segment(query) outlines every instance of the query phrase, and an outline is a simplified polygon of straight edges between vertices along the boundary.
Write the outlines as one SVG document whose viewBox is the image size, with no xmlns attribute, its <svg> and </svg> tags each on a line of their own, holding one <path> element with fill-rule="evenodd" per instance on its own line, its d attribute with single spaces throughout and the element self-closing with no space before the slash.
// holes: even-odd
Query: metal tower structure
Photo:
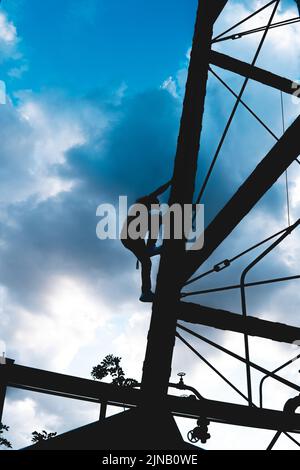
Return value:
<svg viewBox="0 0 300 470">
<path fill-rule="evenodd" d="M 300 338 L 300 327 L 280 324 L 247 316 L 246 288 L 300 279 L 300 275 L 248 282 L 246 277 L 253 268 L 300 226 L 300 219 L 293 224 L 233 257 L 222 261 L 207 272 L 194 276 L 197 271 L 241 222 L 292 163 L 300 164 L 299 153 L 300 117 L 278 138 L 275 134 L 244 101 L 243 96 L 249 81 L 253 80 L 296 97 L 300 97 L 300 85 L 257 66 L 257 60 L 270 30 L 299 22 L 299 17 L 279 22 L 273 21 L 281 0 L 272 0 L 218 36 L 214 36 L 214 25 L 226 7 L 228 0 L 199 0 L 195 28 L 176 154 L 169 204 L 190 204 L 201 202 L 214 167 L 239 106 L 245 107 L 274 138 L 275 144 L 220 212 L 215 217 L 205 230 L 205 247 L 199 251 L 186 251 L 186 240 L 165 240 L 160 264 L 140 390 L 118 390 L 110 385 L 23 367 L 9 361 L 4 365 L 0 365 L 0 414 L 2 414 L 6 388 L 12 387 L 76 399 L 102 403 L 101 422 L 67 434 L 43 445 L 63 448 L 67 441 L 69 447 L 80 436 L 89 435 L 89 440 L 103 430 L 107 422 L 106 435 L 115 437 L 113 422 L 105 418 L 106 405 L 125 406 L 133 409 L 119 419 L 115 426 L 122 430 L 141 422 L 146 416 L 150 423 L 143 439 L 149 439 L 149 448 L 165 449 L 172 444 L 168 441 L 163 442 L 165 430 L 169 429 L 174 448 L 180 446 L 180 440 L 174 429 L 175 424 L 170 418 L 177 416 L 193 419 L 204 419 L 228 424 L 274 430 L 276 434 L 270 445 L 272 449 L 282 432 L 299 445 L 289 433 L 300 433 L 300 416 L 295 413 L 300 403 L 299 397 L 293 398 L 286 404 L 284 411 L 267 410 L 254 404 L 252 391 L 251 370 L 255 369 L 263 374 L 261 390 L 266 379 L 271 378 L 300 393 L 300 387 L 281 377 L 278 372 L 295 360 L 300 358 L 300 354 L 274 371 L 269 371 L 251 361 L 248 336 L 256 336 L 270 340 L 291 343 Z M 191 389 L 184 384 L 182 376 L 179 384 L 170 384 L 173 351 L 176 337 L 246 401 L 245 406 L 219 402 L 205 399 L 195 392 L 196 400 L 190 400 L 169 395 L 170 386 L 179 390 Z M 235 103 L 198 197 L 195 197 L 195 185 L 208 79 L 209 74 L 214 75 L 236 99 Z M 248 389 L 246 396 L 206 359 L 181 335 L 182 331 L 218 349 L 245 364 Z M 258 248 L 264 249 L 244 270 L 238 285 L 187 293 L 186 287 L 196 281 L 227 268 L 238 259 Z M 191 295 L 239 289 L 241 297 L 241 313 L 210 308 L 194 303 L 189 303 L 184 300 Z M 244 336 L 245 356 L 240 356 L 195 332 L 186 323 L 207 326 L 240 333 Z M 262 32 L 257 50 L 250 64 L 216 51 L 213 46 L 218 43 Z M 214 66 L 225 69 L 244 78 L 240 92 L 236 93 L 215 71 Z M 257 14 L 270 8 L 270 17 L 266 25 L 255 29 L 234 32 Z M 134 449 L 133 443 L 140 439 L 138 432 L 132 431 L 132 442 L 124 440 L 124 433 L 117 441 L 127 448 Z M 155 429 L 155 420 L 163 422 L 162 430 Z M 136 444 L 136 448 L 144 448 L 145 440 Z M 113 448 L 108 436 L 102 446 L 109 445 Z M 157 439 L 151 440 L 155 432 Z"/>
<path fill-rule="evenodd" d="M 295 18 L 283 23 L 272 23 L 280 1 L 272 1 L 247 18 L 217 37 L 213 39 L 213 25 L 228 2 L 215 0 L 210 2 L 200 1 L 198 11 L 182 116 L 176 156 L 171 196 L 169 204 L 192 204 L 194 200 L 194 191 L 207 81 L 209 71 L 217 77 L 217 73 L 210 68 L 212 64 L 246 77 L 240 92 L 236 97 L 236 101 L 197 201 L 200 202 L 221 149 L 239 105 L 245 106 L 258 119 L 257 115 L 242 100 L 247 84 L 251 79 L 296 96 L 300 85 L 259 68 L 255 65 L 268 33 L 271 28 L 282 26 L 300 20 Z M 185 241 L 166 241 L 159 272 L 156 299 L 153 306 L 153 313 L 144 368 L 142 388 L 147 395 L 147 389 L 160 398 L 165 394 L 168 387 L 171 361 L 178 315 L 186 319 L 184 312 L 190 309 L 192 305 L 181 302 L 182 297 L 188 297 L 181 292 L 185 285 L 199 279 L 189 280 L 215 250 L 230 234 L 257 203 L 294 161 L 298 162 L 299 148 L 297 137 L 300 127 L 299 117 L 279 140 L 276 136 L 276 144 L 206 229 L 204 249 L 198 252 L 185 252 Z M 263 35 L 252 63 L 248 64 L 213 50 L 212 46 L 218 42 L 256 33 L 261 31 Z M 264 27 L 232 35 L 227 34 L 267 7 L 271 7 L 272 11 L 268 24 Z M 232 322 L 227 324 L 228 329 L 237 330 L 237 324 L 242 325 L 238 330 L 245 332 L 246 359 L 248 363 L 249 356 L 247 341 L 249 320 L 231 316 Z M 275 247 L 290 233 L 298 227 L 300 221 L 273 237 L 280 237 Z M 194 313 L 207 313 L 216 327 L 218 322 L 212 310 L 194 307 Z M 272 337 L 274 329 L 279 328 L 281 334 L 283 329 L 268 322 L 264 337 Z M 158 376 L 155 386 L 150 380 L 153 369 L 157 370 Z M 232 263 L 227 259 L 222 266 L 216 267 L 215 271 L 221 270 Z M 251 391 L 249 387 L 249 399 L 251 403 Z M 201 314 L 197 321 L 201 325 Z M 261 125 L 267 126 L 260 119 Z M 257 320 L 257 325 L 264 325 Z"/>
<path fill-rule="evenodd" d="M 196 202 L 200 203 L 238 107 L 243 105 L 276 140 L 276 144 L 206 229 L 204 249 L 198 252 L 186 252 L 184 240 L 165 241 L 158 277 L 156 296 L 153 307 L 151 324 L 148 337 L 148 343 L 143 372 L 142 391 L 146 399 L 153 400 L 159 405 L 167 393 L 170 376 L 175 337 L 180 338 L 189 348 L 194 349 L 175 331 L 177 327 L 201 339 L 197 334 L 181 325 L 177 325 L 178 318 L 188 322 L 213 326 L 217 328 L 240 332 L 244 335 L 245 349 L 245 359 L 248 389 L 247 399 L 249 406 L 253 407 L 250 354 L 248 336 L 255 335 L 274 340 L 292 342 L 296 340 L 298 333 L 289 327 L 248 317 L 246 299 L 246 277 L 250 270 L 299 227 L 300 219 L 293 225 L 257 245 L 276 240 L 242 272 L 240 285 L 235 287 L 241 289 L 242 316 L 230 312 L 218 311 L 182 301 L 190 294 L 181 292 L 185 286 L 206 275 L 201 275 L 191 280 L 192 276 L 230 234 L 293 162 L 299 163 L 298 157 L 300 150 L 296 139 L 300 129 L 300 117 L 296 120 L 279 140 L 268 127 L 242 99 L 249 81 L 253 80 L 298 97 L 298 84 L 257 67 L 256 62 L 263 47 L 269 30 L 299 21 L 299 17 L 275 24 L 274 19 L 281 0 L 269 2 L 251 15 L 218 36 L 213 38 L 213 26 L 228 2 L 214 0 L 212 1 L 199 1 L 193 42 L 173 175 L 169 205 L 176 204 L 182 205 L 195 203 L 194 193 L 207 83 L 209 72 L 219 79 L 222 84 L 235 96 L 236 101 L 224 131 Z M 263 33 L 251 65 L 215 51 L 213 45 L 222 41 L 236 39 L 259 32 Z M 217 66 L 244 77 L 244 81 L 238 95 L 224 82 L 210 66 Z M 237 27 L 267 8 L 271 11 L 268 23 L 263 27 L 231 34 Z M 226 259 L 211 271 L 220 271 L 230 266 L 232 261 Z M 289 279 L 266 280 L 266 283 L 278 282 Z M 156 370 L 156 379 L 153 383 L 153 370 Z M 285 331 L 292 333 L 289 338 L 285 337 Z"/>
</svg>

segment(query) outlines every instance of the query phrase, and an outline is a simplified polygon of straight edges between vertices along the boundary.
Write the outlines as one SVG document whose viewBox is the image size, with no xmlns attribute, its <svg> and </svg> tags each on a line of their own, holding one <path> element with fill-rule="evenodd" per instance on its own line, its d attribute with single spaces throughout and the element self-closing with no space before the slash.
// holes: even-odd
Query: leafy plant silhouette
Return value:
<svg viewBox="0 0 300 470">
<path fill-rule="evenodd" d="M 119 387 L 132 388 L 138 385 L 138 383 L 135 379 L 129 378 L 125 378 L 125 374 L 120 364 L 122 358 L 115 356 L 111 354 L 106 356 L 100 364 L 94 367 L 91 373 L 92 377 L 96 380 L 102 380 L 110 375 L 112 378 L 112 384 L 113 384 Z"/>
<path fill-rule="evenodd" d="M 11 443 L 6 439 L 3 436 L 2 438 L 3 433 L 9 431 L 9 427 L 1 423 L 0 424 L 0 448 L 1 446 L 12 449 L 12 447 Z"/>
<path fill-rule="evenodd" d="M 35 431 L 32 434 L 32 442 L 34 443 L 38 443 L 49 440 L 55 437 L 56 437 L 57 433 L 56 432 L 52 433 L 48 433 L 47 431 L 43 430 L 42 433 Z"/>
</svg>

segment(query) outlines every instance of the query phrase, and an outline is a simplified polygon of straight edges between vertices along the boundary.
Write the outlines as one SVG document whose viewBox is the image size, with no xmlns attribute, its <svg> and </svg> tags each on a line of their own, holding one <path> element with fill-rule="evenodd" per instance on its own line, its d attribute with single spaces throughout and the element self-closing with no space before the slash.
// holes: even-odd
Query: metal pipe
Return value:
<svg viewBox="0 0 300 470">
<path fill-rule="evenodd" d="M 286 230 L 286 232 L 282 235 L 257 257 L 246 267 L 242 273 L 240 280 L 242 314 L 244 318 L 247 318 L 248 314 L 247 310 L 246 291 L 245 281 L 247 276 L 252 269 L 271 252 L 285 240 L 300 224 L 300 218 L 296 223 Z M 249 337 L 247 333 L 245 333 L 244 336 L 245 352 L 246 364 L 247 384 L 249 400 L 249 404 L 252 405 L 252 394 L 251 373 L 250 358 L 249 341 Z"/>
<path fill-rule="evenodd" d="M 259 388 L 260 404 L 260 408 L 263 408 L 263 386 L 265 382 L 270 376 L 271 375 L 267 374 L 261 379 Z M 293 358 L 293 359 L 288 361 L 279 367 L 275 369 L 275 370 L 271 372 L 276 374 L 276 373 L 282 370 L 300 358 L 300 354 Z"/>
</svg>

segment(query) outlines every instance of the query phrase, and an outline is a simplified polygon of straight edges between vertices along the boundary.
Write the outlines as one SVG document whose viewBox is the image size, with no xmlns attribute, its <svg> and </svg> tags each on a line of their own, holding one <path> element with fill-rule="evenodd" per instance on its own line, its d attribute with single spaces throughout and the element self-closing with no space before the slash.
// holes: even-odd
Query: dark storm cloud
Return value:
<svg viewBox="0 0 300 470">
<path fill-rule="evenodd" d="M 96 237 L 96 209 L 99 203 L 116 203 L 119 195 L 128 195 L 130 204 L 137 197 L 150 191 L 171 177 L 180 113 L 180 103 L 166 91 L 154 90 L 140 95 L 122 99 L 120 103 L 114 102 L 113 95 L 103 91 L 95 93 L 85 101 L 93 100 L 93 105 L 106 115 L 109 123 L 104 130 L 90 132 L 87 142 L 68 151 L 66 163 L 52 168 L 53 173 L 60 178 L 74 179 L 78 182 L 72 190 L 41 202 L 32 198 L 22 203 L 10 205 L 9 216 L 16 223 L 8 225 L 2 224 L 2 237 L 6 243 L 2 249 L 1 272 L 1 281 L 20 304 L 29 306 L 38 311 L 44 290 L 49 288 L 52 276 L 67 273 L 86 278 L 95 283 L 101 282 L 107 294 L 117 302 L 134 290 L 124 275 L 134 269 L 134 258 L 125 252 L 118 241 L 99 241 Z M 241 183 L 243 175 L 235 168 L 241 166 L 240 155 L 250 153 L 246 166 L 249 173 L 255 166 L 250 157 L 256 154 L 255 142 L 251 142 L 249 151 L 249 126 L 244 133 L 243 128 L 249 125 L 248 116 L 242 115 L 239 121 L 240 128 L 234 123 L 230 134 L 213 175 L 204 200 L 206 207 L 206 221 L 210 220 L 232 195 Z M 203 179 L 227 116 L 230 99 L 217 95 L 219 88 L 212 88 L 204 125 L 204 135 L 209 136 L 202 141 L 199 165 L 199 180 Z M 261 209 L 277 210 L 280 191 L 275 188 L 271 196 L 267 196 L 261 204 Z M 119 280 L 118 295 L 111 296 L 111 278 Z M 232 147 L 232 140 L 242 129 L 241 146 L 237 148 Z M 213 104 L 216 99 L 223 102 L 223 112 L 218 109 L 217 116 Z M 97 129 L 97 122 L 92 122 L 93 129 Z M 263 145 L 267 150 L 269 141 Z M 235 278 L 233 270 L 230 278 Z"/>
<path fill-rule="evenodd" d="M 128 194 L 132 202 L 137 196 L 153 190 L 155 184 L 163 183 L 170 176 L 173 149 L 175 145 L 178 116 L 177 102 L 165 91 L 153 91 L 128 99 L 120 108 L 107 104 L 106 109 L 111 118 L 114 110 L 114 122 L 100 135 L 95 132 L 86 144 L 76 147 L 68 153 L 66 165 L 53 166 L 52 170 L 57 178 L 76 179 L 77 183 L 70 192 L 65 192 L 44 201 L 38 201 L 33 197 L 21 203 L 10 205 L 8 213 L 14 224 L 7 224 L 2 220 L 1 230 L 3 243 L 1 261 L 1 283 L 8 288 L 13 299 L 23 306 L 39 311 L 45 290 L 50 288 L 52 276 L 69 273 L 87 279 L 93 283 L 102 285 L 108 297 L 117 302 L 129 295 L 132 289 L 125 275 L 126 270 L 134 270 L 134 258 L 123 250 L 119 241 L 101 241 L 96 238 L 96 208 L 101 203 L 117 203 L 119 195 Z"/>
<path fill-rule="evenodd" d="M 116 122 L 106 134 L 100 139 L 92 140 L 85 145 L 70 151 L 68 155 L 68 167 L 66 175 L 80 179 L 89 191 L 93 191 L 99 194 L 111 194 L 114 199 L 119 195 L 124 194 L 134 198 L 151 191 L 155 188 L 169 179 L 173 168 L 173 157 L 176 147 L 177 131 L 180 113 L 177 101 L 166 91 L 153 90 L 124 100 L 117 112 Z"/>
</svg>

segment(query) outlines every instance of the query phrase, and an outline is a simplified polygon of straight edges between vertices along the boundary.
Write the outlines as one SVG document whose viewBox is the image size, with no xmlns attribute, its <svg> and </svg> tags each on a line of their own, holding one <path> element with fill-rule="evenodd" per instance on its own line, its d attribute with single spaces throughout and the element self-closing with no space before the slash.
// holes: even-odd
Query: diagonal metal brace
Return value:
<svg viewBox="0 0 300 470">
<path fill-rule="evenodd" d="M 300 96 L 300 84 L 288 79 L 282 77 L 273 73 L 247 63 L 216 51 L 211 51 L 211 55 L 210 59 L 212 64 L 250 79 L 279 90 L 285 93 L 293 95 L 299 98 Z"/>
</svg>

